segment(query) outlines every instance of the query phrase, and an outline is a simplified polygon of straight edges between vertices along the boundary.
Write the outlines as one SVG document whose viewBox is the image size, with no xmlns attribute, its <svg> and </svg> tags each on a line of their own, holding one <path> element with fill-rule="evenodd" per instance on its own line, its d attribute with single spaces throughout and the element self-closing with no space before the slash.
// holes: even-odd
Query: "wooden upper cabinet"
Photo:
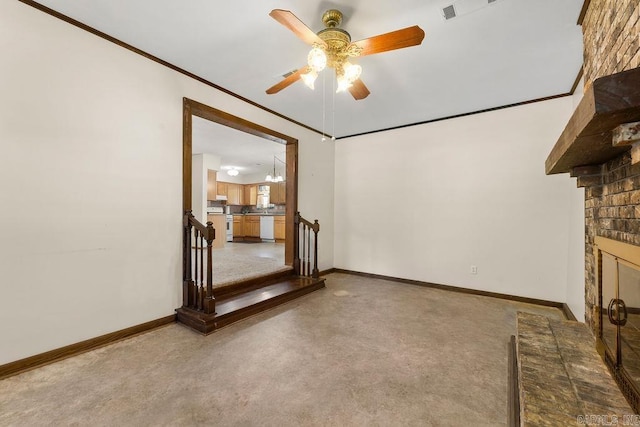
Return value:
<svg viewBox="0 0 640 427">
<path fill-rule="evenodd" d="M 227 183 L 227 205 L 244 205 L 244 195 L 243 186 L 239 184 Z"/>
<path fill-rule="evenodd" d="M 216 171 L 212 170 L 208 170 L 207 175 L 207 200 L 214 200 L 216 199 L 217 189 L 217 185 L 216 181 L 217 175 Z"/>
<path fill-rule="evenodd" d="M 278 183 L 279 189 L 280 204 L 286 204 L 286 182 L 282 182 Z"/>
<path fill-rule="evenodd" d="M 257 185 L 245 185 L 244 188 L 244 205 L 256 205 L 257 203 Z"/>
<path fill-rule="evenodd" d="M 280 182 L 278 183 L 270 183 L 270 203 L 278 205 L 282 205 L 286 203 L 286 182 Z"/>
<path fill-rule="evenodd" d="M 217 195 L 229 196 L 227 195 L 228 189 L 228 183 L 222 182 L 217 182 L 216 189 L 217 187 Z"/>
</svg>

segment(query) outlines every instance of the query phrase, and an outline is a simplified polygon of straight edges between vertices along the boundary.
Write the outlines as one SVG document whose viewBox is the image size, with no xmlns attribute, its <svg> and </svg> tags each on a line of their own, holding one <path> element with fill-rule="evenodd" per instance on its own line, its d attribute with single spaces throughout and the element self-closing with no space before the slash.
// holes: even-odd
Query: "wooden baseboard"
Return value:
<svg viewBox="0 0 640 427">
<path fill-rule="evenodd" d="M 49 351 L 0 366 L 0 380 L 14 375 L 77 355 L 149 331 L 176 321 L 176 314 L 168 316 L 107 334 Z"/>
<path fill-rule="evenodd" d="M 329 268 L 331 269 L 324 270 L 319 272 L 319 275 L 322 276 L 323 276 L 336 272 L 336 269 L 334 268 Z"/>
<path fill-rule="evenodd" d="M 531 304 L 556 308 L 560 310 L 568 320 L 576 320 L 568 306 L 564 303 L 546 300 L 511 295 L 447 285 L 438 284 L 409 279 L 398 278 L 394 277 L 348 270 L 337 268 L 333 268 L 331 272 L 338 273 L 348 274 L 403 283 L 408 284 L 462 293 L 490 297 Z"/>
<path fill-rule="evenodd" d="M 515 335 L 511 335 L 509 343 L 508 358 L 508 386 L 509 390 L 508 395 L 508 427 L 520 427 L 520 407 L 519 390 L 518 377 L 517 354 L 517 347 Z"/>
<path fill-rule="evenodd" d="M 562 310 L 567 320 L 577 321 L 577 319 L 573 313 L 570 308 L 566 303 L 562 303 Z"/>
</svg>

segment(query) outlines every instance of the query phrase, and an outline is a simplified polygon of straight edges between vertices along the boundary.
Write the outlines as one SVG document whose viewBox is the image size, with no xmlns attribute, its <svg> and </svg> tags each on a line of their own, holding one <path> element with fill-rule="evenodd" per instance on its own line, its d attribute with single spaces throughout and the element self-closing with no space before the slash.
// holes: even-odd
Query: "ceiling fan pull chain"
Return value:
<svg viewBox="0 0 640 427">
<path fill-rule="evenodd" d="M 326 89 L 325 85 L 326 81 L 326 73 L 323 73 L 322 92 L 322 136 L 321 141 L 326 141 L 325 129 L 326 115 L 325 101 L 326 97 Z"/>
</svg>

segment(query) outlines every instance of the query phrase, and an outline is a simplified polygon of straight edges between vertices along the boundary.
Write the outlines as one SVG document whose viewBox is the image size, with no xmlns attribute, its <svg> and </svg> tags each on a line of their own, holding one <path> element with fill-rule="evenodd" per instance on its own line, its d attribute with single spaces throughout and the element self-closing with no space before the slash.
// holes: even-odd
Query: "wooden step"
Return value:
<svg viewBox="0 0 640 427">
<path fill-rule="evenodd" d="M 216 314 L 207 314 L 186 308 L 176 309 L 178 321 L 204 334 L 208 334 L 222 327 L 261 312 L 319 289 L 325 287 L 325 278 L 316 279 L 305 277 L 290 276 L 269 281 L 265 283 L 261 287 L 236 294 L 230 295 L 216 301 Z"/>
</svg>

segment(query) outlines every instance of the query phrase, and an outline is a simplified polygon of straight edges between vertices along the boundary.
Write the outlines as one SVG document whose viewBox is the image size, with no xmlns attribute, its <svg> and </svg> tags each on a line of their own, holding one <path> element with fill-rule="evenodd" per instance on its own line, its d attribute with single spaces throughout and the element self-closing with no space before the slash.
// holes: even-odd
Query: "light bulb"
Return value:
<svg viewBox="0 0 640 427">
<path fill-rule="evenodd" d="M 237 176 L 239 173 L 240 172 L 236 169 L 231 169 L 227 171 L 227 174 L 230 176 Z"/>
<path fill-rule="evenodd" d="M 320 47 L 315 47 L 311 49 L 308 55 L 308 64 L 311 69 L 317 73 L 321 71 L 326 67 L 327 59 L 325 52 Z"/>
<path fill-rule="evenodd" d="M 266 182 L 272 182 L 273 180 L 273 178 L 271 174 L 270 173 L 268 174 L 267 175 L 265 179 Z"/>
<path fill-rule="evenodd" d="M 347 81 L 351 83 L 355 82 L 360 76 L 362 71 L 362 67 L 356 64 L 352 64 L 347 61 L 344 63 L 343 68 L 344 72 L 344 76 Z"/>
<path fill-rule="evenodd" d="M 344 92 L 345 91 L 350 87 L 352 86 L 352 83 L 347 80 L 344 75 L 342 75 L 337 78 L 337 84 L 338 82 L 336 93 Z"/>
<path fill-rule="evenodd" d="M 312 90 L 314 90 L 314 83 L 318 75 L 316 71 L 312 69 L 312 70 L 307 73 L 303 74 L 301 74 L 301 77 L 306 86 L 310 88 Z"/>
</svg>

